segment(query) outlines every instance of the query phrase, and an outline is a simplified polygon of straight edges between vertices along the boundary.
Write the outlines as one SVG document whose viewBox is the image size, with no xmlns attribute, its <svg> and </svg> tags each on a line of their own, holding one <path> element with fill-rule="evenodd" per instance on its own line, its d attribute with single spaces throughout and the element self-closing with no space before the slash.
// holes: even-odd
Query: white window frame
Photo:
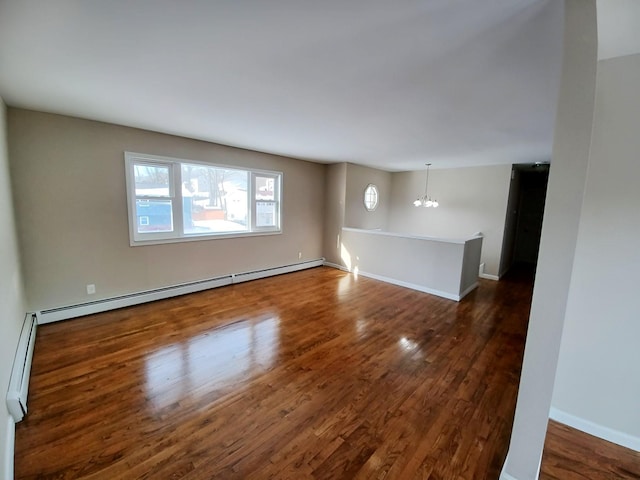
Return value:
<svg viewBox="0 0 640 480">
<path fill-rule="evenodd" d="M 267 232 L 280 229 L 281 215 L 280 211 L 281 207 L 281 175 L 276 172 L 269 172 L 252 170 L 250 173 L 250 206 L 251 230 L 255 232 Z M 258 219 L 257 208 L 257 204 L 260 202 L 275 203 L 276 214 L 275 219 L 276 226 L 258 226 L 257 223 Z M 255 187 L 257 177 L 266 178 L 272 178 L 274 181 L 274 196 L 275 200 L 271 201 L 267 200 L 258 200 L 256 197 L 256 191 Z"/>
<path fill-rule="evenodd" d="M 367 185 L 364 191 L 363 200 L 364 205 L 366 210 L 370 212 L 375 211 L 378 206 L 379 202 L 379 191 L 378 187 L 374 184 L 371 183 Z"/>
<path fill-rule="evenodd" d="M 282 234 L 282 190 L 283 176 L 282 172 L 257 169 L 199 161 L 130 152 L 124 152 L 130 246 L 137 246 L 203 240 L 277 234 Z M 247 185 L 248 218 L 247 223 L 248 230 L 244 231 L 215 233 L 208 232 L 200 233 L 184 233 L 182 183 L 182 164 L 198 165 L 244 171 L 248 172 Z M 136 201 L 141 198 L 152 200 L 171 200 L 172 211 L 173 231 L 169 232 L 152 232 L 138 233 Z M 153 166 L 169 167 L 170 196 L 136 196 L 134 166 L 141 164 Z M 256 177 L 274 178 L 274 189 L 276 208 L 276 226 L 256 227 L 256 203 L 263 200 L 256 200 L 255 181 Z"/>
</svg>

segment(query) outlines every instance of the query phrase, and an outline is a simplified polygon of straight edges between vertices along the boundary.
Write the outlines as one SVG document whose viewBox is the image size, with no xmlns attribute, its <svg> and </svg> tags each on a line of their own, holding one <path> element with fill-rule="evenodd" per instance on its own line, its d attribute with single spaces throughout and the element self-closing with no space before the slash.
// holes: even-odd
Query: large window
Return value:
<svg viewBox="0 0 640 480">
<path fill-rule="evenodd" d="M 125 157 L 131 245 L 171 242 L 215 237 L 279 233 L 281 229 L 281 192 L 282 174 L 277 172 L 237 168 L 126 152 Z"/>
</svg>

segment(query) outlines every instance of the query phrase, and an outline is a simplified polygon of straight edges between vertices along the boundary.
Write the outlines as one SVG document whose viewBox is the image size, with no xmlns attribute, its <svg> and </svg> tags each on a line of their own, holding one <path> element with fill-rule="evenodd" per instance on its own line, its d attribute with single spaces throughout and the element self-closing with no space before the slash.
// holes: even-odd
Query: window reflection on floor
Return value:
<svg viewBox="0 0 640 480">
<path fill-rule="evenodd" d="M 279 320 L 276 316 L 257 320 L 244 320 L 212 330 L 191 339 L 187 342 L 166 346 L 149 354 L 146 358 L 146 380 L 147 400 L 152 408 L 157 411 L 183 400 L 185 396 L 204 396 L 246 381 L 271 366 L 278 351 L 279 341 Z"/>
</svg>

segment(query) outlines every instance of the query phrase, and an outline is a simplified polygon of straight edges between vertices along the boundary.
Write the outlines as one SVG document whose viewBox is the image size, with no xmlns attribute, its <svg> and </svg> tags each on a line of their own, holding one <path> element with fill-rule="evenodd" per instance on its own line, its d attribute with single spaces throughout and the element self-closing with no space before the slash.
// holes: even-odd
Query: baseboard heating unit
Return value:
<svg viewBox="0 0 640 480">
<path fill-rule="evenodd" d="M 124 295 L 99 300 L 95 301 L 45 310 L 38 312 L 38 323 L 44 324 L 77 317 L 125 307 L 200 291 L 272 276 L 320 266 L 323 265 L 324 259 L 319 259 L 247 272 L 236 273 L 213 278 Z"/>
<path fill-rule="evenodd" d="M 22 420 L 27 411 L 27 400 L 29 384 L 29 379 L 35 342 L 38 319 L 36 314 L 32 313 L 27 313 L 20 336 L 12 370 L 7 395 L 7 405 L 9 412 L 16 423 Z"/>
</svg>

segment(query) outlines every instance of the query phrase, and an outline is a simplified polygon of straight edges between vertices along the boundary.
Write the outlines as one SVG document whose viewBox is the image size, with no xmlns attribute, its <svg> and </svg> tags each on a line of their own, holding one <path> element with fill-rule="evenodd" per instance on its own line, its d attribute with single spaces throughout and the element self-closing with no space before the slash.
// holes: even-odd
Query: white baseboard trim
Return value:
<svg viewBox="0 0 640 480">
<path fill-rule="evenodd" d="M 209 289 L 292 272 L 324 265 L 324 258 L 254 271 L 231 274 L 219 277 L 145 291 L 79 304 L 44 310 L 38 312 L 38 323 L 42 324 L 54 322 L 148 302 L 196 292 Z"/>
<path fill-rule="evenodd" d="M 346 272 L 350 273 L 350 270 L 347 268 L 341 265 L 334 263 L 325 261 L 324 264 L 326 266 L 340 270 Z"/>
<path fill-rule="evenodd" d="M 509 459 L 509 454 L 507 453 L 501 472 L 498 480 L 519 480 L 519 479 L 508 473 L 506 471 Z M 535 479 L 539 478 L 541 467 L 542 456 L 540 456 L 538 463 L 537 473 Z M 541 454 L 542 455 L 542 451 Z"/>
<path fill-rule="evenodd" d="M 640 453 L 640 438 L 634 436 L 620 431 L 609 428 L 567 413 L 554 407 L 551 407 L 549 417 L 551 419 L 571 427 L 599 438 L 633 450 Z"/>
<path fill-rule="evenodd" d="M 324 263 L 324 259 L 316 259 L 318 260 L 313 260 L 289 265 L 242 273 L 232 274 L 232 283 L 239 283 L 264 278 L 277 275 L 289 273 L 315 267 L 322 266 Z"/>
<path fill-rule="evenodd" d="M 15 423 L 12 417 L 8 415 L 7 418 L 6 446 L 4 454 L 4 479 L 14 479 L 14 464 L 15 442 Z"/>
<path fill-rule="evenodd" d="M 466 296 L 468 294 L 478 287 L 478 282 L 475 282 L 475 283 L 471 285 L 466 289 L 459 295 L 459 300 L 460 300 Z"/>
<path fill-rule="evenodd" d="M 464 291 L 461 294 L 457 295 L 434 289 L 429 288 L 408 282 L 406 282 L 388 277 L 370 273 L 364 271 L 358 270 L 357 274 L 374 279 L 400 286 L 431 294 L 452 300 L 459 301 L 476 288 L 479 286 L 477 282 L 470 286 Z M 344 266 L 330 262 L 325 261 L 323 265 L 330 267 L 335 268 L 348 273 L 355 273 Z"/>
<path fill-rule="evenodd" d="M 517 479 L 511 475 L 505 472 L 503 467 L 503 470 L 500 475 L 499 479 L 502 480 L 519 480 Z M 506 463 L 505 464 L 506 466 Z"/>
<path fill-rule="evenodd" d="M 516 478 L 506 472 L 507 464 L 508 466 L 508 461 L 509 457 L 507 452 L 507 455 L 504 462 L 500 473 L 499 480 L 517 480 Z"/>
<path fill-rule="evenodd" d="M 28 312 L 25 317 L 19 338 L 10 376 L 6 399 L 7 408 L 12 417 L 14 422 L 18 422 L 22 420 L 27 411 L 27 405 L 30 374 L 34 351 L 35 341 L 37 334 L 38 319 L 36 314 Z"/>
<path fill-rule="evenodd" d="M 86 303 L 44 310 L 38 312 L 39 325 L 64 320 L 144 303 L 163 299 L 232 284 L 232 275 L 228 276 L 220 277 L 187 284 L 173 286 L 108 298 Z"/>
<path fill-rule="evenodd" d="M 438 296 L 455 301 L 459 301 L 462 297 L 458 295 L 426 287 L 416 284 L 395 279 L 388 277 L 370 273 L 360 270 L 356 274 L 366 277 L 404 287 Z"/>
<path fill-rule="evenodd" d="M 496 281 L 497 281 L 501 280 L 499 276 L 490 274 L 483 273 L 478 275 L 480 276 L 478 277 L 485 279 Z"/>
</svg>

